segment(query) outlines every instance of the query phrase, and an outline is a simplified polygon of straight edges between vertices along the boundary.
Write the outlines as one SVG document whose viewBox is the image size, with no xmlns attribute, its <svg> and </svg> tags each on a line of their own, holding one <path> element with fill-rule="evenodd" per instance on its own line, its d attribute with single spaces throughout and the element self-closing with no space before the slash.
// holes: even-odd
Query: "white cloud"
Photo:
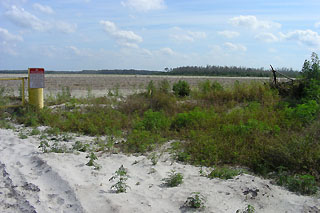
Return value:
<svg viewBox="0 0 320 213">
<path fill-rule="evenodd" d="M 279 41 L 278 36 L 277 38 L 274 34 L 270 33 L 261 33 L 257 35 L 256 34 L 255 38 L 262 41 L 272 43 L 270 42 L 275 42 Z"/>
<path fill-rule="evenodd" d="M 22 8 L 18 8 L 14 5 L 13 5 L 10 10 L 6 11 L 5 14 L 13 23 L 21 27 L 35 29 L 33 30 L 41 31 L 45 31 L 49 29 L 50 28 L 49 24 L 41 20 L 32 14 L 26 11 Z"/>
<path fill-rule="evenodd" d="M 16 48 L 16 42 L 20 42 L 24 40 L 23 39 L 21 36 L 17 35 L 15 35 L 11 33 L 6 29 L 2 28 L 0 28 L 0 52 L 11 55 L 18 55 L 17 51 L 15 50 Z"/>
<path fill-rule="evenodd" d="M 281 33 L 282 38 L 289 40 L 297 41 L 299 43 L 307 46 L 311 48 L 312 49 L 320 49 L 320 36 L 318 33 L 311 30 L 296 30 L 285 34 Z"/>
<path fill-rule="evenodd" d="M 179 42 L 194 42 L 195 40 L 202 39 L 206 38 L 207 36 L 205 32 L 190 31 L 186 31 L 178 27 L 173 27 L 174 33 L 171 34 L 170 37 Z"/>
<path fill-rule="evenodd" d="M 54 12 L 52 8 L 48 6 L 42 5 L 38 3 L 34 3 L 36 4 L 33 4 L 33 8 L 40 11 L 44 13 L 51 14 L 55 13 Z"/>
<path fill-rule="evenodd" d="M 236 37 L 237 37 L 241 34 L 239 32 L 231 31 L 221 31 L 219 32 L 218 33 L 218 34 L 230 39 Z"/>
<path fill-rule="evenodd" d="M 23 41 L 23 38 L 22 37 L 18 35 L 14 35 L 8 32 L 8 30 L 3 28 L 0 28 L 0 38 L 1 40 L 6 42 L 11 41 Z"/>
<path fill-rule="evenodd" d="M 55 22 L 55 28 L 59 31 L 65 33 L 72 33 L 76 31 L 77 27 L 77 25 L 75 24 L 70 24 L 62 21 L 59 21 Z"/>
<path fill-rule="evenodd" d="M 171 56 L 176 54 L 175 53 L 171 48 L 167 47 L 160 49 L 160 52 L 163 54 Z"/>
<path fill-rule="evenodd" d="M 225 42 L 223 46 L 227 49 L 233 51 L 239 51 L 243 52 L 247 50 L 247 49 L 244 45 L 231 43 L 232 42 Z"/>
<path fill-rule="evenodd" d="M 317 28 L 319 28 L 320 26 L 320 21 L 318 22 L 316 22 L 314 26 Z"/>
<path fill-rule="evenodd" d="M 100 21 L 100 24 L 104 26 L 104 30 L 112 37 L 121 45 L 127 47 L 137 48 L 138 47 L 137 43 L 139 43 L 143 41 L 142 37 L 141 37 L 133 32 L 131 31 L 127 31 L 118 29 L 116 25 L 112 22 L 108 21 L 102 21 L 104 20 Z"/>
<path fill-rule="evenodd" d="M 144 12 L 152 10 L 156 10 L 163 9 L 166 7 L 164 1 L 165 0 L 128 0 L 124 2 L 122 0 L 121 4 L 126 7 L 129 7 L 138 11 L 144 11 Z"/>
<path fill-rule="evenodd" d="M 254 30 L 261 29 L 265 29 L 269 30 L 270 29 L 274 29 L 281 28 L 281 24 L 275 22 L 258 20 L 255 16 L 242 16 L 242 15 L 240 16 L 231 18 L 230 21 L 231 24 L 235 26 L 242 27 L 243 27 Z"/>
</svg>

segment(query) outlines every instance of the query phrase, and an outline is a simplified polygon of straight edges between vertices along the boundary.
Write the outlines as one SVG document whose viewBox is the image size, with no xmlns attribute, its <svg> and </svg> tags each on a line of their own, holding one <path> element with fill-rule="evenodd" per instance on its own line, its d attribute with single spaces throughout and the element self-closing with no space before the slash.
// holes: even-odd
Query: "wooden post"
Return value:
<svg viewBox="0 0 320 213">
<path fill-rule="evenodd" d="M 274 81 L 275 86 L 277 86 L 276 73 L 276 72 L 273 68 L 271 64 L 270 66 L 271 68 L 273 73 Z"/>
</svg>

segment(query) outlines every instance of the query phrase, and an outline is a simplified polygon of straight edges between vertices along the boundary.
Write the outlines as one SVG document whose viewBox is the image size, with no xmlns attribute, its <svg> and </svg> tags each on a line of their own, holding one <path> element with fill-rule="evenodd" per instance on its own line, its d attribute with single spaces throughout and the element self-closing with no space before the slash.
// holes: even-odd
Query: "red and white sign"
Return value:
<svg viewBox="0 0 320 213">
<path fill-rule="evenodd" d="M 29 68 L 29 88 L 44 88 L 44 68 Z"/>
</svg>

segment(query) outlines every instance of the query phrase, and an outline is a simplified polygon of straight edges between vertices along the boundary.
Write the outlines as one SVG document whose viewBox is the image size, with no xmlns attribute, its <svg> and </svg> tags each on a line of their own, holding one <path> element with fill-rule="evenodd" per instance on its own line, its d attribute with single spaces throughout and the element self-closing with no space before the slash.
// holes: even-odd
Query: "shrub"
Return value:
<svg viewBox="0 0 320 213">
<path fill-rule="evenodd" d="M 165 94 L 169 94 L 170 92 L 170 84 L 168 80 L 167 79 L 163 79 L 165 80 L 160 81 L 158 87 L 159 87 L 159 91 Z"/>
<path fill-rule="evenodd" d="M 179 80 L 178 82 L 173 84 L 173 90 L 175 95 L 181 97 L 189 96 L 191 91 L 189 84 L 185 81 L 183 81 Z"/>
<path fill-rule="evenodd" d="M 111 189 L 115 189 L 115 192 L 118 193 L 125 193 L 129 187 L 126 183 L 129 177 L 127 173 L 127 170 L 122 164 L 119 168 L 109 180 L 110 181 L 114 180 L 115 178 L 117 181 L 118 182 L 111 186 Z"/>
<path fill-rule="evenodd" d="M 166 117 L 162 111 L 158 112 L 155 112 L 150 109 L 144 113 L 144 117 L 143 120 L 136 125 L 137 128 L 159 133 L 161 131 L 168 130 L 170 126 L 170 120 Z"/>
<path fill-rule="evenodd" d="M 126 141 L 122 144 L 124 151 L 131 153 L 144 153 L 148 151 L 152 151 L 158 145 L 159 145 L 164 142 L 164 139 L 159 136 L 158 134 L 143 130 L 133 130 L 128 136 Z"/>
<path fill-rule="evenodd" d="M 206 121 L 211 117 L 214 117 L 215 115 L 216 114 L 212 111 L 208 111 L 202 110 L 199 108 L 195 108 L 194 110 L 187 112 L 183 113 L 179 113 L 177 114 L 172 122 L 171 127 L 174 129 L 178 130 L 184 128 L 193 129 L 197 129 L 206 125 Z"/>
<path fill-rule="evenodd" d="M 184 204 L 186 207 L 198 209 L 204 209 L 205 207 L 206 198 L 201 194 L 199 193 L 201 192 L 194 192 L 189 196 Z"/>
<path fill-rule="evenodd" d="M 168 177 L 161 180 L 164 181 L 164 185 L 168 187 L 175 187 L 183 183 L 183 175 L 180 173 L 176 173 L 175 170 L 171 170 L 171 172 L 170 172 Z"/>
</svg>

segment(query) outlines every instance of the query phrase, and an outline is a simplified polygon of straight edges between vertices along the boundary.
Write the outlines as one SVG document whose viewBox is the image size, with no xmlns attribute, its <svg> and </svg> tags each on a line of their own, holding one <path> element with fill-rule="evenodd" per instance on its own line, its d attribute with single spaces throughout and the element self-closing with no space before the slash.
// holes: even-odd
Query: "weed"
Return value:
<svg viewBox="0 0 320 213">
<path fill-rule="evenodd" d="M 96 160 L 98 159 L 96 155 L 92 152 L 85 157 L 88 158 L 89 158 L 89 162 L 85 165 L 89 166 L 93 166 L 95 170 L 99 170 L 101 167 L 100 165 L 95 162 L 95 160 Z"/>
<path fill-rule="evenodd" d="M 83 143 L 79 141 L 76 141 L 73 146 L 72 149 L 77 151 L 84 152 L 88 151 L 90 147 L 90 145 L 88 144 Z"/>
<path fill-rule="evenodd" d="M 30 136 L 38 135 L 42 133 L 41 132 L 39 129 L 35 128 L 34 127 L 30 133 Z"/>
<path fill-rule="evenodd" d="M 29 137 L 27 135 L 21 132 L 19 134 L 19 138 L 22 139 L 27 139 Z"/>
<path fill-rule="evenodd" d="M 151 160 L 152 164 L 152 165 L 156 165 L 158 163 L 159 157 L 156 152 L 154 152 L 147 157 Z"/>
<path fill-rule="evenodd" d="M 50 147 L 47 141 L 41 141 L 39 147 L 38 148 L 42 150 L 43 153 L 45 153 L 49 152 Z"/>
<path fill-rule="evenodd" d="M 248 204 L 246 208 L 242 210 L 239 209 L 235 212 L 238 213 L 254 213 L 255 211 L 255 210 L 254 206 L 253 206 L 249 204 Z"/>
<path fill-rule="evenodd" d="M 109 180 L 109 181 L 116 180 L 118 181 L 113 185 L 111 186 L 111 190 L 114 189 L 116 193 L 125 193 L 129 187 L 126 183 L 129 177 L 127 173 L 127 170 L 122 164 L 119 168 Z"/>
<path fill-rule="evenodd" d="M 187 199 L 184 204 L 184 206 L 191 208 L 200 209 L 204 209 L 205 207 L 206 198 L 199 192 L 193 192 Z"/>
<path fill-rule="evenodd" d="M 175 187 L 183 183 L 183 174 L 181 173 L 176 173 L 176 171 L 175 170 L 171 170 L 171 171 L 168 176 L 168 177 L 161 180 L 164 181 L 164 185 L 168 187 Z"/>
<path fill-rule="evenodd" d="M 221 167 L 223 168 L 216 167 L 212 172 L 207 175 L 207 177 L 211 179 L 215 178 L 226 179 L 231 179 L 240 174 L 242 173 L 238 170 L 232 169 L 225 167 Z"/>
</svg>

